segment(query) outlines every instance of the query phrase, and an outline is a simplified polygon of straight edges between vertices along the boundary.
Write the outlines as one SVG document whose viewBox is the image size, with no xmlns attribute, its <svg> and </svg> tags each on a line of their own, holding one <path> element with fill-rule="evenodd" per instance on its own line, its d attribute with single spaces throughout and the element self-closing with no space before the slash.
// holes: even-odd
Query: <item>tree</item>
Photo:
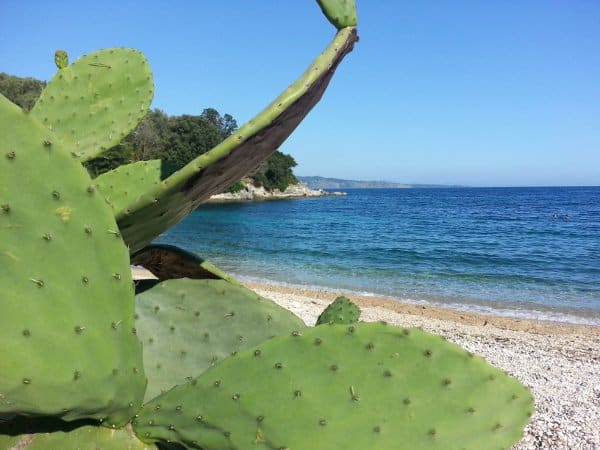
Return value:
<svg viewBox="0 0 600 450">
<path fill-rule="evenodd" d="M 263 186 L 268 190 L 278 189 L 283 192 L 289 185 L 298 184 L 298 180 L 294 175 L 292 170 L 297 164 L 291 155 L 276 151 L 266 160 L 256 170 L 251 176 L 255 183 Z"/>
<path fill-rule="evenodd" d="M 158 109 L 154 109 L 148 113 L 144 119 L 140 123 L 124 140 L 124 142 L 130 143 L 134 150 L 134 160 L 141 160 L 160 159 L 165 150 L 165 142 L 168 132 L 168 116 L 162 111 Z"/>
<path fill-rule="evenodd" d="M 231 115 L 226 113 L 223 117 L 223 126 L 222 131 L 225 137 L 228 137 L 234 133 L 238 128 L 237 122 Z"/>
<path fill-rule="evenodd" d="M 205 119 L 211 123 L 219 130 L 222 135 L 224 139 L 228 137 L 236 131 L 238 127 L 236 120 L 229 114 L 222 116 L 220 114 L 216 109 L 212 108 L 206 108 L 201 112 L 201 117 Z"/>
<path fill-rule="evenodd" d="M 31 110 L 36 101 L 39 97 L 46 83 L 33 78 L 23 78 L 9 75 L 5 73 L 0 73 L 0 92 L 11 101 L 27 111 Z"/>
<path fill-rule="evenodd" d="M 134 150 L 130 143 L 123 142 L 106 151 L 100 155 L 84 163 L 84 166 L 88 171 L 91 177 L 94 178 L 103 173 L 116 168 L 124 164 L 127 164 L 133 162 L 133 158 Z"/>
<path fill-rule="evenodd" d="M 182 167 L 190 161 L 200 155 L 206 152 L 218 144 L 223 140 L 223 136 L 216 126 L 201 116 L 182 115 L 168 118 L 168 130 L 161 158 L 171 164 L 178 169 Z"/>
</svg>

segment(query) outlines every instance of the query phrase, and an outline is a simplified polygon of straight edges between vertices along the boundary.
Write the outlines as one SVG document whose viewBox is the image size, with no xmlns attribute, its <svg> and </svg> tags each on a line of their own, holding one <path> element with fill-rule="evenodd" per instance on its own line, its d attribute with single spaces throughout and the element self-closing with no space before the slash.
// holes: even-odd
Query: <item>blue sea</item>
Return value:
<svg viewBox="0 0 600 450">
<path fill-rule="evenodd" d="M 485 312 L 508 316 L 600 325 L 600 187 L 555 187 L 549 188 L 498 188 L 366 189 L 347 190 L 348 196 L 244 203 L 204 205 L 178 225 L 161 236 L 159 241 L 191 250 L 243 280 L 333 290 L 339 293 L 381 296 L 410 302 L 440 305 L 463 310 Z"/>
</svg>

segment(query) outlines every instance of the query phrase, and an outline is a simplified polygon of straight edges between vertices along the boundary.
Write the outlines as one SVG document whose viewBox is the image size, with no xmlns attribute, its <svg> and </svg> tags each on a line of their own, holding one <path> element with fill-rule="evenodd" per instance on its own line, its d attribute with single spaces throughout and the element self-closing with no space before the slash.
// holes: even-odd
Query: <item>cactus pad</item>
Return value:
<svg viewBox="0 0 600 450">
<path fill-rule="evenodd" d="M 357 26 L 357 17 L 355 0 L 317 0 L 317 2 L 328 19 L 336 28 L 341 29 L 347 27 L 353 27 Z"/>
<path fill-rule="evenodd" d="M 125 424 L 142 401 L 145 384 L 141 346 L 132 331 L 134 319 L 134 296 L 127 251 L 110 210 L 95 190 L 87 173 L 50 131 L 5 98 L 0 96 L 0 268 L 0 311 L 0 414 L 57 415 L 68 421 L 86 417 L 106 420 L 108 424 Z"/>
<path fill-rule="evenodd" d="M 162 244 L 154 244 L 146 247 L 132 256 L 131 260 L 132 264 L 141 266 L 147 269 L 160 280 L 180 278 L 201 279 L 222 279 L 234 284 L 239 285 L 241 284 L 231 277 L 225 272 L 209 262 L 199 257 L 193 253 L 183 250 L 175 246 Z"/>
<path fill-rule="evenodd" d="M 289 311 L 241 286 L 233 285 L 223 280 L 201 280 L 180 279 L 164 281 L 136 297 L 136 326 L 138 334 L 144 345 L 144 363 L 149 381 L 146 396 L 148 400 L 178 384 L 183 384 L 232 354 L 254 346 L 273 336 L 303 329 L 305 324 Z"/>
<path fill-rule="evenodd" d="M 127 429 L 112 430 L 107 428 L 88 425 L 69 432 L 58 431 L 50 433 L 41 433 L 37 434 L 20 436 L 11 438 L 12 445 L 6 447 L 6 450 L 16 449 L 21 450 L 77 449 L 78 450 L 157 450 L 156 445 L 146 444 L 139 440 L 131 430 Z"/>
<path fill-rule="evenodd" d="M 55 65 L 56 65 L 58 69 L 63 69 L 67 67 L 68 65 L 68 55 L 66 51 L 62 50 L 57 50 L 55 53 L 55 59 L 54 57 Z"/>
<path fill-rule="evenodd" d="M 145 405 L 136 420 L 134 430 L 144 441 L 168 440 L 197 448 L 261 449 L 430 449 L 494 449 L 507 448 L 519 439 L 534 407 L 530 392 L 516 380 L 459 347 L 438 336 L 416 329 L 403 330 L 379 323 L 361 325 L 327 325 L 306 329 L 302 333 L 278 337 L 228 359 L 186 385 L 178 387 Z"/>
<path fill-rule="evenodd" d="M 143 190 L 137 189 L 123 201 L 114 202 L 125 190 L 125 168 L 116 169 L 117 173 L 107 172 L 96 179 L 97 187 L 113 205 L 113 210 L 124 239 L 134 252 L 144 247 L 161 233 L 181 220 L 212 195 L 221 192 L 255 168 L 281 145 L 320 99 L 340 62 L 352 49 L 357 39 L 356 28 L 347 28 L 339 31 L 329 46 L 313 63 L 305 73 L 262 112 L 244 125 L 231 136 L 213 149 L 195 159 L 183 168 L 164 180 L 160 176 L 160 171 L 155 168 L 145 174 L 154 176 L 153 180 L 147 179 L 143 182 L 152 189 Z"/>
<path fill-rule="evenodd" d="M 329 324 L 333 323 L 342 324 L 350 324 L 358 322 L 361 312 L 358 306 L 354 304 L 351 300 L 343 296 L 340 296 L 335 299 L 320 315 L 317 320 L 316 325 Z"/>
<path fill-rule="evenodd" d="M 48 84 L 31 111 L 31 115 L 53 131 L 58 138 L 69 145 L 71 149 L 83 162 L 118 144 L 129 132 L 135 128 L 148 111 L 153 95 L 152 73 L 144 56 L 134 49 L 113 48 L 94 52 L 79 59 L 69 66 L 61 68 Z M 66 64 L 66 52 L 63 57 L 58 57 L 56 61 L 59 67 Z"/>
<path fill-rule="evenodd" d="M 161 160 L 149 160 L 145 161 L 139 161 L 129 164 L 125 164 L 103 174 L 94 179 L 94 183 L 114 212 L 126 216 L 130 215 L 132 211 L 128 209 L 128 205 L 136 200 L 147 192 L 157 189 L 163 179 L 162 174 L 162 164 Z"/>
</svg>

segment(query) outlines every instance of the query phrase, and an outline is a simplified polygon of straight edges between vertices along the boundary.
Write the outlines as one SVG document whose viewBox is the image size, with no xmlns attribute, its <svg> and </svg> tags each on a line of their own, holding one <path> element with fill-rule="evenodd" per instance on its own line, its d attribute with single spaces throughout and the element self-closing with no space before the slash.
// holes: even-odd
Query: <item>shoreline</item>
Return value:
<svg viewBox="0 0 600 450">
<path fill-rule="evenodd" d="M 245 187 L 236 193 L 222 193 L 211 196 L 207 201 L 208 204 L 247 202 L 278 200 L 290 200 L 308 198 L 316 198 L 348 195 L 344 192 L 334 191 L 328 191 L 321 189 L 311 189 L 305 183 L 291 184 L 283 191 L 276 189 L 273 191 L 268 191 L 263 187 L 257 187 L 249 180 L 245 180 Z"/>
<path fill-rule="evenodd" d="M 570 334 L 595 335 L 600 336 L 600 326 L 571 323 L 558 321 L 511 317 L 498 314 L 467 311 L 436 305 L 429 305 L 406 302 L 399 299 L 395 299 L 374 295 L 365 295 L 349 293 L 342 290 L 338 291 L 328 288 L 309 288 L 250 281 L 240 281 L 247 287 L 253 290 L 264 291 L 299 296 L 331 302 L 338 296 L 342 295 L 348 297 L 360 307 L 384 308 L 397 313 L 438 320 L 450 321 L 465 325 L 490 326 L 509 330 L 543 334 Z"/>
<path fill-rule="evenodd" d="M 485 312 L 468 311 L 441 305 L 412 302 L 380 295 L 362 294 L 350 292 L 342 289 L 285 285 L 276 282 L 248 280 L 236 276 L 239 282 L 250 289 L 260 291 L 299 296 L 323 301 L 325 306 L 337 297 L 342 295 L 348 297 L 360 307 L 380 307 L 397 313 L 438 320 L 452 321 L 459 324 L 468 325 L 491 326 L 503 329 L 543 334 L 576 334 L 596 336 L 600 336 L 600 326 L 596 325 L 575 323 L 556 320 L 532 318 L 523 318 Z M 135 279 L 156 278 L 151 273 L 142 267 L 132 266 L 131 270 Z"/>
</svg>

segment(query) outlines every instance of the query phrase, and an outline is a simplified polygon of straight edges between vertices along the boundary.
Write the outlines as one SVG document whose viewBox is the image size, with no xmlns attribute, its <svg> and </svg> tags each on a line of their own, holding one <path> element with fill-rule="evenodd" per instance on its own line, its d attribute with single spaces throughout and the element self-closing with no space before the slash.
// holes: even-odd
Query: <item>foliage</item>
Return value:
<svg viewBox="0 0 600 450">
<path fill-rule="evenodd" d="M 23 78 L 14 76 L 4 73 L 0 73 L 0 92 L 10 100 L 28 112 L 32 108 L 46 84 L 45 82 L 32 78 Z"/>
<path fill-rule="evenodd" d="M 201 117 L 214 125 L 219 131 L 224 139 L 230 136 L 237 130 L 238 126 L 236 121 L 230 114 L 226 114 L 221 117 L 220 113 L 216 109 L 212 108 L 205 108 L 201 114 Z"/>
<path fill-rule="evenodd" d="M 160 159 L 165 150 L 167 140 L 169 116 L 158 108 L 148 112 L 148 113 L 140 123 L 129 135 L 125 137 L 124 142 L 130 144 L 134 150 L 133 161 Z"/>
<path fill-rule="evenodd" d="M 224 191 L 227 193 L 235 193 L 239 192 L 245 188 L 245 185 L 243 181 L 241 180 L 240 180 L 236 182 Z"/>
<path fill-rule="evenodd" d="M 123 142 L 105 152 L 99 156 L 85 162 L 84 166 L 88 171 L 90 175 L 94 178 L 101 174 L 125 164 L 133 162 L 134 152 L 134 147 L 128 142 L 123 140 Z"/>
<path fill-rule="evenodd" d="M 162 160 L 166 161 L 176 168 L 179 169 L 198 156 L 206 152 L 221 142 L 223 139 L 222 135 L 216 126 L 201 116 L 183 115 L 169 118 L 167 135 L 165 140 L 168 144 L 164 150 L 160 155 Z"/>
<path fill-rule="evenodd" d="M 293 173 L 292 168 L 298 165 L 291 155 L 276 151 L 265 161 L 258 168 L 251 176 L 256 186 L 261 186 L 270 191 L 277 189 L 281 191 L 285 191 L 289 185 L 300 183 Z"/>
</svg>

